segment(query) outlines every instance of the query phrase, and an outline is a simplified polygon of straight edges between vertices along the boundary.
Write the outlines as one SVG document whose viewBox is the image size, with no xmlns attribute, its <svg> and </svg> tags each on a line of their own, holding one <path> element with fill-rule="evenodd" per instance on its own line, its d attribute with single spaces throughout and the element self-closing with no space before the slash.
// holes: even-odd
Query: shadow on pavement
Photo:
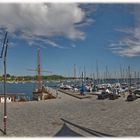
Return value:
<svg viewBox="0 0 140 140">
<path fill-rule="evenodd" d="M 55 136 L 58 137 L 64 136 L 67 137 L 81 137 L 83 136 L 77 133 L 72 130 L 64 123 L 63 126 L 60 131 L 59 130 Z"/>
<path fill-rule="evenodd" d="M 0 133 L 1 131 L 4 135 L 4 131 L 0 128 Z"/>
<path fill-rule="evenodd" d="M 87 128 L 83 127 L 73 123 L 62 118 L 61 119 L 64 123 L 64 124 L 60 131 L 58 132 L 57 133 L 55 136 L 67 136 L 76 137 L 74 136 L 84 137 L 82 135 L 75 132 L 69 128 L 66 124 L 66 123 L 71 125 L 84 131 L 92 135 L 92 136 L 101 137 L 115 137 L 115 136 L 108 134 L 97 131 Z"/>
</svg>

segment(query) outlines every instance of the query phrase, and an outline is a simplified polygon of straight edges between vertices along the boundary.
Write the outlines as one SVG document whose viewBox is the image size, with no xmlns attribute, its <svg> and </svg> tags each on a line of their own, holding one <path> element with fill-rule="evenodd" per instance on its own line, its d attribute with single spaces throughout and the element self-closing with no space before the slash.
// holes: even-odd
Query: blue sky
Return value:
<svg viewBox="0 0 140 140">
<path fill-rule="evenodd" d="M 80 75 L 84 69 L 84 65 L 88 74 L 96 73 L 96 61 L 98 61 L 99 69 L 100 73 L 103 73 L 105 71 L 105 67 L 107 64 L 110 73 L 114 74 L 115 70 L 119 74 L 120 69 L 120 65 L 124 68 L 128 67 L 128 65 L 131 65 L 133 71 L 140 71 L 139 63 L 140 47 L 140 4 L 79 4 L 73 3 L 75 4 L 46 4 L 48 5 L 40 4 L 37 5 L 33 4 L 6 4 L 4 5 L 0 4 L 0 38 L 2 42 L 4 32 L 2 31 L 6 30 L 8 31 L 9 45 L 7 61 L 7 72 L 14 75 L 33 75 L 36 73 L 34 72 L 27 71 L 28 67 L 33 69 L 37 67 L 37 48 L 40 48 L 41 58 L 41 66 L 43 70 L 47 69 L 53 72 L 53 74 L 59 74 L 67 76 L 73 76 L 73 67 L 75 63 L 77 70 L 77 75 Z M 2 70 L 2 60 L 0 66 Z M 45 75 L 48 73 L 42 73 Z"/>
</svg>

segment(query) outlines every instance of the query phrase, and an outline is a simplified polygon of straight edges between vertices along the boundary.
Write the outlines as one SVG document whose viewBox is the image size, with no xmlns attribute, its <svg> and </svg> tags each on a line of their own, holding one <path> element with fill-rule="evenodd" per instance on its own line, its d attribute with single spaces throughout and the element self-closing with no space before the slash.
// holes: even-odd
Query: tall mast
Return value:
<svg viewBox="0 0 140 140">
<path fill-rule="evenodd" d="M 84 78 L 84 73 L 82 71 L 82 84 L 81 91 L 81 95 L 85 94 L 84 93 L 84 80 L 83 82 Z"/>
<path fill-rule="evenodd" d="M 138 88 L 140 84 L 139 82 L 140 76 L 140 72 L 138 70 L 138 82 L 137 80 L 138 84 Z"/>
<path fill-rule="evenodd" d="M 124 84 L 126 81 L 125 70 L 123 67 L 123 80 Z"/>
<path fill-rule="evenodd" d="M 96 61 L 96 72 L 97 76 L 96 81 L 97 79 L 97 84 L 99 84 L 99 74 L 98 65 L 98 61 Z"/>
<path fill-rule="evenodd" d="M 74 79 L 76 79 L 76 64 L 74 64 Z"/>
<path fill-rule="evenodd" d="M 86 78 L 86 69 L 84 65 L 84 81 Z"/>
<path fill-rule="evenodd" d="M 105 71 L 106 75 L 106 83 L 107 83 L 109 78 L 108 71 L 108 66 L 106 64 L 106 73 Z"/>
<path fill-rule="evenodd" d="M 42 82 L 41 75 L 41 71 L 40 58 L 40 48 L 38 48 L 37 56 L 38 62 L 37 72 L 38 72 L 37 78 L 38 82 L 38 87 L 40 90 L 41 86 L 41 80 Z"/>
<path fill-rule="evenodd" d="M 93 82 L 95 80 L 95 76 L 93 71 L 92 76 Z"/>
<path fill-rule="evenodd" d="M 133 82 L 137 83 L 137 73 L 138 72 L 134 71 L 134 79 L 133 77 L 134 81 Z"/>
<path fill-rule="evenodd" d="M 123 76 L 121 64 L 120 66 L 120 84 L 122 82 Z"/>
<path fill-rule="evenodd" d="M 128 66 L 128 75 L 130 88 L 131 88 L 131 75 L 130 66 Z"/>
</svg>

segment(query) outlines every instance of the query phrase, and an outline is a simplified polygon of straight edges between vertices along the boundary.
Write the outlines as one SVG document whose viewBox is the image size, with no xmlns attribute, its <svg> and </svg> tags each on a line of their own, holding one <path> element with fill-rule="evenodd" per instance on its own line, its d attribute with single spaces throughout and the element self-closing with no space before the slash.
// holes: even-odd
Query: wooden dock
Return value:
<svg viewBox="0 0 140 140">
<path fill-rule="evenodd" d="M 78 93 L 76 92 L 74 92 L 66 90 L 59 89 L 57 90 L 63 93 L 71 96 L 79 99 L 91 98 L 93 96 L 89 95 L 85 95 L 87 94 L 83 95 L 80 95 L 79 91 Z"/>
</svg>

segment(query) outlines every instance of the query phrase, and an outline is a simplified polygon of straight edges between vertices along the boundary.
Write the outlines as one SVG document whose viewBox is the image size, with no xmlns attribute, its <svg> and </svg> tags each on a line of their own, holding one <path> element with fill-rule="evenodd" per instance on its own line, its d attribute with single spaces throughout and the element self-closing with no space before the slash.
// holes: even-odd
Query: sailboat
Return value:
<svg viewBox="0 0 140 140">
<path fill-rule="evenodd" d="M 37 73 L 37 86 L 35 90 L 34 92 L 33 90 L 33 100 L 39 100 L 37 101 L 42 100 L 53 99 L 57 97 L 57 91 L 52 89 L 52 88 L 49 87 L 44 85 L 42 81 L 41 73 L 40 58 L 40 49 L 39 48 L 37 54 L 38 62 L 37 71 L 36 69 Z"/>
</svg>

